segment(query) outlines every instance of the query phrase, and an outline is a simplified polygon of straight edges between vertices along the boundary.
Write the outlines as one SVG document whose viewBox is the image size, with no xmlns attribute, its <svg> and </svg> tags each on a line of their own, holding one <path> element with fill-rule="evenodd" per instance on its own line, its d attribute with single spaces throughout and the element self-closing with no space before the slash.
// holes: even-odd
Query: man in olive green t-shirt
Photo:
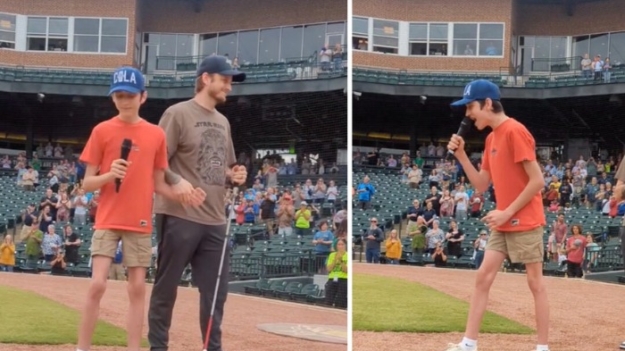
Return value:
<svg viewBox="0 0 625 351">
<path fill-rule="evenodd" d="M 27 257 L 27 266 L 31 267 L 36 266 L 38 260 L 41 256 L 41 244 L 43 237 L 43 232 L 39 228 L 39 223 L 38 219 L 34 219 L 31 227 L 32 229 L 27 233 L 23 239 L 26 243 L 25 248 L 25 253 Z"/>
</svg>

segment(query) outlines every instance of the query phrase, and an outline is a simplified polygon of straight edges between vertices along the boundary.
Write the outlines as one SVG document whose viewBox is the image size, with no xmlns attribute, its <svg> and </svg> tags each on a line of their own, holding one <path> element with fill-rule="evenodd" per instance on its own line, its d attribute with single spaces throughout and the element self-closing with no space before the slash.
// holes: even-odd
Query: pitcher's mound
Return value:
<svg viewBox="0 0 625 351">
<path fill-rule="evenodd" d="M 345 326 L 331 325 L 291 324 L 293 323 L 272 323 L 270 324 L 259 324 L 258 328 L 263 331 L 279 335 L 315 341 L 339 344 L 347 344 L 347 330 Z"/>
</svg>

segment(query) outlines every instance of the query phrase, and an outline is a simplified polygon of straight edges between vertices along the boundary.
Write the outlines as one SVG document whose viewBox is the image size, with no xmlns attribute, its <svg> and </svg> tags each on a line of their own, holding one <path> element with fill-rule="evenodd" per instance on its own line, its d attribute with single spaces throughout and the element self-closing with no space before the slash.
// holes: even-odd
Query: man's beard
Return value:
<svg viewBox="0 0 625 351">
<path fill-rule="evenodd" d="M 226 102 L 226 98 L 221 98 L 219 95 L 220 92 L 213 92 L 209 90 L 208 93 L 208 95 L 216 101 L 218 106 L 219 105 L 223 104 Z"/>
</svg>

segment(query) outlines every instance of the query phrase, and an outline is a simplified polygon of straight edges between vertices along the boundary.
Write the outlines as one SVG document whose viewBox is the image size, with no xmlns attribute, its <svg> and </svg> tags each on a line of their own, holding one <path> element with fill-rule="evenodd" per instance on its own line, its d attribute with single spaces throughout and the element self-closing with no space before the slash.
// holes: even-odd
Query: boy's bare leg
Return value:
<svg viewBox="0 0 625 351">
<path fill-rule="evenodd" d="M 539 345 L 547 345 L 548 341 L 549 323 L 549 304 L 547 292 L 543 276 L 543 266 L 542 262 L 537 262 L 535 263 L 530 263 L 526 264 L 526 270 L 528 285 L 534 297 L 536 322 L 538 342 Z"/>
<path fill-rule="evenodd" d="M 94 256 L 92 259 L 92 276 L 91 281 L 83 311 L 81 321 L 79 328 L 78 342 L 77 346 L 79 350 L 89 350 L 92 342 L 93 335 L 98 319 L 101 299 L 106 290 L 107 280 L 109 273 L 109 269 L 112 263 L 112 258 L 104 256 Z"/>
<path fill-rule="evenodd" d="M 142 331 L 145 315 L 145 286 L 146 268 L 142 267 L 128 267 L 128 278 L 127 287 L 129 299 L 129 304 L 127 320 L 128 344 L 128 351 L 139 351 L 140 347 Z"/>
</svg>

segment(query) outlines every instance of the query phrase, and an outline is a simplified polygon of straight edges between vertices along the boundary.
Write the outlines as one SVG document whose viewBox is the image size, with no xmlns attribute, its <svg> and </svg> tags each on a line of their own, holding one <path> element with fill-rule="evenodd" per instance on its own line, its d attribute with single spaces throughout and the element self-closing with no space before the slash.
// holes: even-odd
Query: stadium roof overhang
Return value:
<svg viewBox="0 0 625 351">
<path fill-rule="evenodd" d="M 501 88 L 501 93 L 503 98 L 521 99 L 548 99 L 577 97 L 614 94 L 625 94 L 625 84 L 601 84 L 599 85 L 594 85 L 570 87 L 546 88 L 542 89 L 530 88 L 505 87 Z M 387 95 L 416 96 L 435 96 L 444 97 L 455 96 L 462 97 L 464 87 L 421 86 L 396 85 L 353 81 L 353 91 L 363 93 L 369 93 Z"/>
<path fill-rule="evenodd" d="M 234 85 L 230 96 L 242 96 L 276 94 L 322 92 L 325 91 L 344 90 L 347 85 L 347 81 L 346 77 L 337 77 L 337 78 L 306 80 L 297 80 L 282 82 L 254 83 L 240 84 Z M 106 96 L 108 92 L 108 86 L 48 83 L 20 82 L 6 82 L 0 81 L 0 91 L 15 93 L 33 93 L 54 94 L 88 96 Z M 192 87 L 178 88 L 163 88 L 149 87 L 148 89 L 151 99 L 185 99 L 191 97 L 195 91 Z"/>
</svg>

